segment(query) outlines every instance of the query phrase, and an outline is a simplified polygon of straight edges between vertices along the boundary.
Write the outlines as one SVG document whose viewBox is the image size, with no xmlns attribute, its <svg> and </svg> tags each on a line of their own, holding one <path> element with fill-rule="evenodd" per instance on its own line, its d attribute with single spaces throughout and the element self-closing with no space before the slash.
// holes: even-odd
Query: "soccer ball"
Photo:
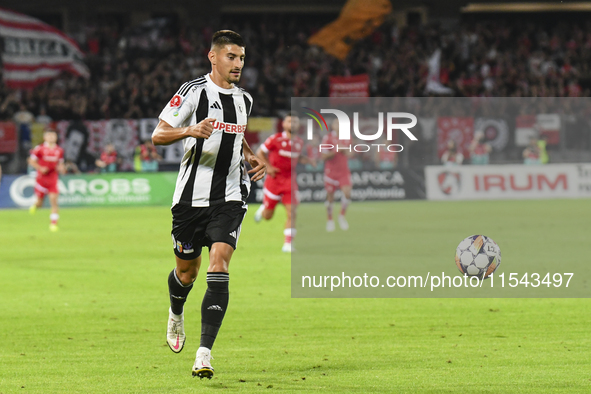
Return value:
<svg viewBox="0 0 591 394">
<path fill-rule="evenodd" d="M 483 235 L 473 235 L 462 240 L 456 249 L 455 262 L 460 272 L 468 276 L 475 276 L 481 279 L 485 279 L 495 272 L 500 265 L 501 261 L 501 254 L 500 249 L 496 242 L 490 238 Z"/>
</svg>

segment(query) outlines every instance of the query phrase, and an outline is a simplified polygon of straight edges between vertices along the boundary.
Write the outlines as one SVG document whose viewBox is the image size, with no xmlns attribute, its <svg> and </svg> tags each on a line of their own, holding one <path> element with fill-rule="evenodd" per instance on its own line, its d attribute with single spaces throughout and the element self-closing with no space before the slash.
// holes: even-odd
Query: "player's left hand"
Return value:
<svg viewBox="0 0 591 394">
<path fill-rule="evenodd" d="M 270 165 L 266 168 L 267 175 L 268 175 L 273 178 L 274 178 L 276 174 L 278 171 L 278 169 Z"/>
<path fill-rule="evenodd" d="M 255 174 L 251 177 L 251 180 L 255 182 L 262 179 L 265 176 L 266 172 L 266 164 L 255 155 L 251 155 L 247 160 L 252 167 L 252 169 L 247 173 L 251 174 Z"/>
</svg>

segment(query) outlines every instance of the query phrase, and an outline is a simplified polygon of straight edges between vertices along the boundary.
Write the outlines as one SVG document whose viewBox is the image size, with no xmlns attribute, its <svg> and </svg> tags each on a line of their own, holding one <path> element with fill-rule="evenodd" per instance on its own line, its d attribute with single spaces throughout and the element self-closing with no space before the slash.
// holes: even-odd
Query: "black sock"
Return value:
<svg viewBox="0 0 591 394">
<path fill-rule="evenodd" d="M 202 326 L 200 346 L 211 349 L 215 340 L 224 317 L 227 307 L 229 299 L 228 285 L 229 281 L 229 274 L 220 272 L 207 272 L 207 282 L 208 288 L 204 297 L 201 310 L 202 320 Z"/>
<path fill-rule="evenodd" d="M 171 307 L 172 312 L 177 315 L 181 315 L 183 312 L 183 307 L 187 297 L 193 286 L 193 284 L 188 285 L 184 286 L 178 277 L 177 277 L 176 273 L 176 269 L 173 269 L 168 278 L 168 283 L 170 299 Z"/>
</svg>

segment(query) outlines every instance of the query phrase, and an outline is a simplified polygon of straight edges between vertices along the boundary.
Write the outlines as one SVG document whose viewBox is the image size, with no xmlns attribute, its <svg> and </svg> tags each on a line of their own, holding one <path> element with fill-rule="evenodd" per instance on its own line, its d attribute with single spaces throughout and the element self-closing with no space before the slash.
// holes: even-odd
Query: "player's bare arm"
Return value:
<svg viewBox="0 0 591 394">
<path fill-rule="evenodd" d="M 60 161 L 57 166 L 57 170 L 60 175 L 65 175 L 66 173 L 66 169 L 65 165 L 63 161 Z"/>
<path fill-rule="evenodd" d="M 339 150 L 339 152 L 343 153 L 347 158 L 351 158 L 355 156 L 356 152 L 352 150 L 349 149 L 351 149 L 351 145 L 347 145 L 341 146 L 340 145 L 337 147 Z"/>
<path fill-rule="evenodd" d="M 40 166 L 38 163 L 38 161 L 32 157 L 28 157 L 27 159 L 27 163 L 36 170 L 38 170 Z"/>
<path fill-rule="evenodd" d="M 164 121 L 160 120 L 152 135 L 152 141 L 154 145 L 168 145 L 188 137 L 208 139 L 211 135 L 213 131 L 213 127 L 212 123 L 217 119 L 213 118 L 206 118 L 197 124 L 185 127 L 176 128 Z"/>
<path fill-rule="evenodd" d="M 316 160 L 307 156 L 300 156 L 299 161 L 302 164 L 307 165 L 311 165 L 314 167 L 318 166 L 317 165 Z"/>
<path fill-rule="evenodd" d="M 269 160 L 265 152 L 259 147 L 257 150 L 256 155 L 259 159 L 265 163 L 266 167 L 266 171 L 269 176 L 274 177 L 278 170 L 270 164 Z"/>
<path fill-rule="evenodd" d="M 266 172 L 266 164 L 261 159 L 256 156 L 244 138 L 243 141 L 243 150 L 245 159 L 253 168 L 247 173 L 251 174 L 255 174 L 251 178 L 252 181 L 256 181 L 260 180 L 265 176 Z"/>
<path fill-rule="evenodd" d="M 39 164 L 37 159 L 33 157 L 29 157 L 27 160 L 28 164 L 32 167 L 37 171 L 43 174 L 45 174 L 48 172 L 48 168 Z"/>
<path fill-rule="evenodd" d="M 331 151 L 327 152 L 323 152 L 321 155 L 322 160 L 328 160 L 332 158 L 336 155 L 336 151 Z"/>
</svg>

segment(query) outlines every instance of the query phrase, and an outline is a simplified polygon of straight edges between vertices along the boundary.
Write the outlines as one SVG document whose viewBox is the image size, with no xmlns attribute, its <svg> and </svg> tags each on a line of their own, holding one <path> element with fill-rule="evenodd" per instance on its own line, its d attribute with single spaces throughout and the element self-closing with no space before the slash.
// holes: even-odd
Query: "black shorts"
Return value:
<svg viewBox="0 0 591 394">
<path fill-rule="evenodd" d="M 210 248 L 214 242 L 224 242 L 236 249 L 243 219 L 246 212 L 246 208 L 243 202 L 232 201 L 208 207 L 194 207 L 177 204 L 171 208 L 173 217 L 172 232 L 172 237 L 174 252 L 177 257 L 186 260 L 192 260 L 201 255 L 201 250 L 204 245 Z"/>
</svg>

